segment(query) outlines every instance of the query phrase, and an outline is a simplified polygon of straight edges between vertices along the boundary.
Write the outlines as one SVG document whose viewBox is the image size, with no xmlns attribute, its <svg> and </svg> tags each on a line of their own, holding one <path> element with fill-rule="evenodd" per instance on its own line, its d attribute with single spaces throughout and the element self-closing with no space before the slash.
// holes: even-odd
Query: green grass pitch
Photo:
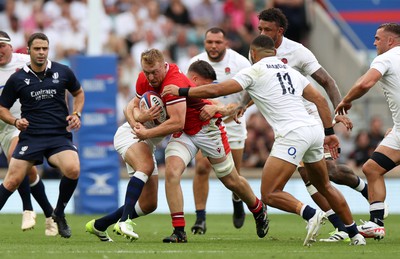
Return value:
<svg viewBox="0 0 400 259">
<path fill-rule="evenodd" d="M 166 214 L 153 214 L 135 220 L 136 224 L 135 231 L 141 236 L 135 243 L 112 233 L 112 226 L 108 229 L 110 236 L 114 239 L 113 243 L 100 242 L 96 237 L 85 232 L 85 223 L 96 216 L 90 215 L 67 215 L 67 219 L 72 231 L 72 238 L 64 239 L 60 237 L 45 237 L 44 232 L 44 214 L 38 214 L 36 228 L 22 233 L 20 228 L 21 220 L 21 214 L 0 214 L 0 258 L 39 258 L 43 259 L 78 258 L 179 258 L 228 258 L 275 258 L 334 259 L 350 258 L 354 259 L 379 258 L 400 258 L 400 215 L 390 215 L 385 221 L 386 235 L 385 239 L 378 241 L 371 239 L 367 239 L 367 246 L 354 247 L 345 242 L 335 243 L 324 243 L 318 242 L 310 247 L 302 246 L 306 233 L 305 227 L 306 223 L 299 216 L 290 214 L 270 214 L 270 230 L 266 238 L 260 239 L 256 235 L 254 219 L 251 215 L 247 214 L 244 226 L 240 229 L 234 229 L 232 222 L 232 216 L 227 214 L 221 215 L 207 214 L 207 233 L 203 235 L 194 235 L 189 233 L 196 216 L 192 214 L 186 215 L 186 229 L 188 236 L 188 244 L 163 244 L 162 239 L 172 233 L 171 218 Z M 334 229 L 328 221 L 322 228 L 320 237 L 327 237 L 329 232 Z M 368 219 L 367 215 L 354 215 L 355 220 Z"/>
</svg>

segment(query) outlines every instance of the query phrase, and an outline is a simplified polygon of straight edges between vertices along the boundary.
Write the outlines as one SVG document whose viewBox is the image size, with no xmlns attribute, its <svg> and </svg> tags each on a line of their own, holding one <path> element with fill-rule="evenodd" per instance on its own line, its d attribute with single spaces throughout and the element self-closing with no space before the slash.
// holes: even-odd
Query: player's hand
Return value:
<svg viewBox="0 0 400 259">
<path fill-rule="evenodd" d="M 218 110 L 218 107 L 215 105 L 205 105 L 201 110 L 200 115 L 201 116 L 199 116 L 202 121 L 205 121 L 211 119 L 215 114 Z"/>
<path fill-rule="evenodd" d="M 16 128 L 21 131 L 25 131 L 29 125 L 28 119 L 27 121 L 25 118 L 20 118 L 22 119 L 18 119 L 15 124 Z"/>
<path fill-rule="evenodd" d="M 68 131 L 77 130 L 79 130 L 81 126 L 81 121 L 79 117 L 77 115 L 73 114 L 74 115 L 69 115 L 66 117 L 67 123 L 68 121 L 68 125 L 67 127 Z"/>
<path fill-rule="evenodd" d="M 333 159 L 337 159 L 339 156 L 339 140 L 336 135 L 328 135 L 330 136 L 325 136 L 324 144 L 324 148 L 328 150 L 329 150 L 330 153 Z"/>
<path fill-rule="evenodd" d="M 244 114 L 246 110 L 246 107 L 241 106 L 237 106 L 239 107 L 236 107 L 233 117 L 233 118 L 236 123 L 241 124 L 240 118 L 243 117 Z"/>
<path fill-rule="evenodd" d="M 162 97 L 166 95 L 171 94 L 169 95 L 179 96 L 179 87 L 175 85 L 166 85 L 164 88 L 162 93 L 161 94 Z"/>
<path fill-rule="evenodd" d="M 348 110 L 350 110 L 352 106 L 352 104 L 350 103 L 345 102 L 342 100 L 338 105 L 335 110 L 335 114 L 344 115 L 348 113 Z"/>
<path fill-rule="evenodd" d="M 144 140 L 148 138 L 147 135 L 147 129 L 141 123 L 137 122 L 135 125 L 134 129 L 133 127 L 134 138 L 139 140 L 140 141 Z"/>
<path fill-rule="evenodd" d="M 155 105 L 148 109 L 142 107 L 138 116 L 138 121 L 142 123 L 149 121 L 151 121 L 159 118 L 160 117 L 162 108 L 158 105 Z"/>
<path fill-rule="evenodd" d="M 341 115 L 337 114 L 334 119 L 336 123 L 336 124 L 340 122 L 341 123 L 348 129 L 346 130 L 352 130 L 353 126 L 352 122 L 349 117 L 348 117 L 345 115 Z"/>
</svg>

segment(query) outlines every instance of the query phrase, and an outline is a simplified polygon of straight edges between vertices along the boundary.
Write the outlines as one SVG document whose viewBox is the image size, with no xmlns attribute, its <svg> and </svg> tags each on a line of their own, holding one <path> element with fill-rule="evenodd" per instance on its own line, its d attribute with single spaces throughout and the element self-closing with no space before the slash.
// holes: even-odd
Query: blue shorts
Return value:
<svg viewBox="0 0 400 259">
<path fill-rule="evenodd" d="M 77 149 L 74 145 L 72 141 L 72 132 L 65 135 L 48 135 L 42 136 L 25 134 L 21 132 L 18 143 L 13 153 L 12 157 L 16 159 L 31 161 L 36 165 L 43 163 L 43 156 L 47 159 L 54 154 L 58 153 L 65 150 L 73 150 L 77 152 Z"/>
</svg>

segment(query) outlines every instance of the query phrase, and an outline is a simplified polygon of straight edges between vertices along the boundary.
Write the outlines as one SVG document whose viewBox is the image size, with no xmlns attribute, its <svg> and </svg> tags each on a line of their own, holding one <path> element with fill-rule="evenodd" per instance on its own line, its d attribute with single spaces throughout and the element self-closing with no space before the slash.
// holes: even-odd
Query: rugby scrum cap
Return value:
<svg viewBox="0 0 400 259">
<path fill-rule="evenodd" d="M 6 32 L 2 31 L 0 31 L 0 43 L 5 43 L 11 45 L 11 40 L 9 36 Z"/>
</svg>

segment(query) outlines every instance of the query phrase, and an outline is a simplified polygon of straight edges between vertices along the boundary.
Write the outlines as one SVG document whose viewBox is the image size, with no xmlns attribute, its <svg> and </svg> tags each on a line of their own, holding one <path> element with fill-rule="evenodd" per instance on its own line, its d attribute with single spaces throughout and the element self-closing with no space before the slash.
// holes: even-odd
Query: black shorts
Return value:
<svg viewBox="0 0 400 259">
<path fill-rule="evenodd" d="M 16 159 L 31 161 L 36 165 L 43 163 L 43 156 L 47 159 L 54 154 L 58 153 L 65 150 L 72 150 L 77 152 L 77 149 L 74 145 L 72 141 L 72 134 L 70 133 L 63 135 L 44 135 L 46 136 L 30 135 L 21 133 L 19 136 L 19 141 L 13 153 L 12 157 Z"/>
</svg>

